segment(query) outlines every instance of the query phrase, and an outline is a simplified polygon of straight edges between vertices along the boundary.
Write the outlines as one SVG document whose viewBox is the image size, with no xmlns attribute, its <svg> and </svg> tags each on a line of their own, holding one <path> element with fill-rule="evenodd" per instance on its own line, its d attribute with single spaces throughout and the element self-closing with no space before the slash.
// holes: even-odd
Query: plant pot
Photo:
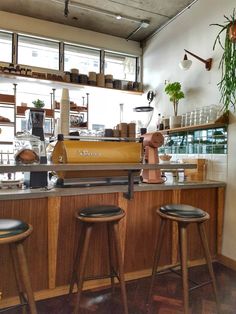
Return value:
<svg viewBox="0 0 236 314">
<path fill-rule="evenodd" d="M 234 23 L 230 26 L 229 31 L 229 38 L 232 42 L 236 42 L 236 23 Z"/>
<path fill-rule="evenodd" d="M 170 119 L 170 129 L 174 128 L 181 127 L 181 124 L 182 116 L 171 116 Z"/>
</svg>

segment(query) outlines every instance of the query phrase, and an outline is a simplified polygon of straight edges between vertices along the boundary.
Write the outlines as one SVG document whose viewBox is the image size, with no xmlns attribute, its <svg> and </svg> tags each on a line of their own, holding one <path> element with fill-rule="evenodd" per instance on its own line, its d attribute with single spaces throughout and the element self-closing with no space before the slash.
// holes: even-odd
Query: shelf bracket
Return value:
<svg viewBox="0 0 236 314">
<path fill-rule="evenodd" d="M 136 170 L 129 170 L 128 173 L 128 191 L 124 193 L 123 194 L 124 197 L 129 200 L 133 199 L 134 195 L 134 171 Z"/>
</svg>

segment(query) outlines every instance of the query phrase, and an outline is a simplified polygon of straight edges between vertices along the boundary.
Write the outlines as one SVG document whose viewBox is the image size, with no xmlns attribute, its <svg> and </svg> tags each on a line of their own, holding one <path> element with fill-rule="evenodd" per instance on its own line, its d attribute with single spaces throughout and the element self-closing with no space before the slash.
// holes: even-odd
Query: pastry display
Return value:
<svg viewBox="0 0 236 314">
<path fill-rule="evenodd" d="M 22 149 L 16 153 L 15 158 L 16 163 L 28 164 L 39 163 L 39 157 L 36 153 L 36 152 L 30 149 Z"/>
<path fill-rule="evenodd" d="M 10 119 L 6 118 L 7 117 L 0 116 L 0 122 L 10 122 Z"/>
<path fill-rule="evenodd" d="M 171 155 L 163 154 L 164 155 L 160 155 L 159 157 L 163 164 L 164 163 L 169 163 L 172 157 Z"/>
</svg>

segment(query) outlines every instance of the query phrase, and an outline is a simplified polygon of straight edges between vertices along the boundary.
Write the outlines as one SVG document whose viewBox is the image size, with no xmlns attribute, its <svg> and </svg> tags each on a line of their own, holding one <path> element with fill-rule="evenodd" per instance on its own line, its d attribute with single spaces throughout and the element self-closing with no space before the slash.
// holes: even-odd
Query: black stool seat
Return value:
<svg viewBox="0 0 236 314">
<path fill-rule="evenodd" d="M 80 210 L 79 215 L 80 216 L 90 218 L 94 218 L 99 217 L 99 218 L 112 216 L 119 215 L 123 213 L 123 211 L 120 207 L 113 205 L 100 205 L 96 206 L 93 206 L 84 208 Z"/>
<path fill-rule="evenodd" d="M 170 205 L 165 205 L 160 207 L 160 213 L 161 211 L 164 215 L 165 214 L 181 218 L 201 218 L 206 216 L 206 212 L 199 208 L 184 204 L 172 204 Z"/>
<path fill-rule="evenodd" d="M 0 219 L 0 238 L 4 238 L 14 236 L 22 233 L 28 230 L 29 229 L 29 225 L 24 222 L 20 220 L 10 219 Z"/>
</svg>

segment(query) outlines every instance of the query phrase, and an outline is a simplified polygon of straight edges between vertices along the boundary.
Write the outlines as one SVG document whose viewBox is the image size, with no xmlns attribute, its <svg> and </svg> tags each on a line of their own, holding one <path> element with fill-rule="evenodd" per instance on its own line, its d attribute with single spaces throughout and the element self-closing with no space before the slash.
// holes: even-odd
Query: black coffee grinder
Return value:
<svg viewBox="0 0 236 314">
<path fill-rule="evenodd" d="M 34 108 L 30 108 L 26 113 L 26 122 L 28 131 L 33 135 L 39 137 L 42 144 L 40 156 L 40 164 L 47 164 L 47 160 L 44 141 L 45 140 L 44 135 L 44 129 L 45 111 L 42 109 Z M 47 185 L 47 172 L 28 172 L 30 173 L 25 173 L 25 183 L 27 187 L 33 188 L 46 187 Z"/>
</svg>

